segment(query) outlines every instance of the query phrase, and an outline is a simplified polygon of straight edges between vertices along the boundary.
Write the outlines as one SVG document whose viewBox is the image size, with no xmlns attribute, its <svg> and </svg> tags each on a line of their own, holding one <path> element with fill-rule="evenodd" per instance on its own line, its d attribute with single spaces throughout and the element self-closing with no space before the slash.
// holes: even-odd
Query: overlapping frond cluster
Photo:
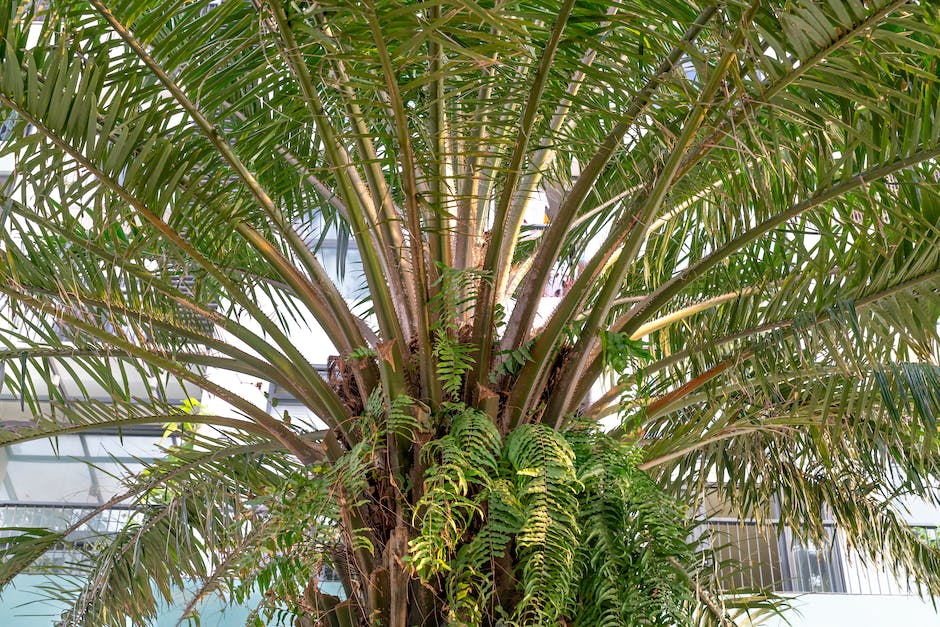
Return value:
<svg viewBox="0 0 940 627">
<path fill-rule="evenodd" d="M 707 577 L 701 572 L 689 536 L 692 523 L 688 513 L 638 468 L 643 452 L 591 429 L 576 429 L 563 435 L 543 426 L 531 425 L 519 428 L 502 441 L 491 423 L 474 410 L 456 409 L 450 433 L 425 445 L 424 453 L 428 458 L 426 491 L 417 509 L 418 535 L 412 540 L 410 564 L 426 584 L 446 588 L 450 620 L 457 624 L 478 624 L 500 616 L 507 591 L 498 587 L 507 558 L 518 560 L 518 600 L 513 614 L 502 617 L 512 624 L 555 624 L 564 619 L 580 625 L 691 624 L 698 605 L 706 616 L 710 611 L 705 601 L 722 608 L 713 619 L 721 622 L 731 615 L 719 599 L 698 598 L 695 591 Z"/>
</svg>

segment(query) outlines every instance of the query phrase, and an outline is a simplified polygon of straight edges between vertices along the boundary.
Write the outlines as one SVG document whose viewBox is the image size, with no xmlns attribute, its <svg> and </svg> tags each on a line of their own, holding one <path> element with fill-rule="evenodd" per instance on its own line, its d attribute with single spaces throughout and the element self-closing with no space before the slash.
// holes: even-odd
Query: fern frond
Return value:
<svg viewBox="0 0 940 627">
<path fill-rule="evenodd" d="M 643 454 L 638 447 L 618 441 L 598 431 L 578 430 L 566 434 L 576 452 L 578 478 L 585 486 L 579 497 L 579 523 L 581 534 L 577 563 L 579 586 L 578 603 L 572 614 L 576 625 L 683 625 L 689 623 L 689 609 L 695 599 L 688 583 L 676 566 L 691 563 L 693 552 L 687 540 L 690 532 L 685 513 L 676 501 L 669 497 L 644 473 L 636 468 Z"/>
<path fill-rule="evenodd" d="M 465 376 L 472 370 L 475 363 L 474 356 L 475 348 L 472 344 L 461 342 L 457 339 L 453 339 L 443 330 L 437 330 L 433 353 L 436 365 L 436 371 L 445 394 L 452 398 L 456 397 L 462 388 Z"/>
<path fill-rule="evenodd" d="M 515 618 L 524 624 L 537 625 L 554 625 L 567 613 L 571 600 L 570 589 L 576 580 L 574 573 L 575 557 L 579 547 L 580 527 L 576 514 L 578 507 L 578 495 L 582 488 L 576 472 L 574 452 L 559 432 L 542 425 L 523 425 L 507 435 L 504 456 L 514 475 L 514 486 L 522 511 L 522 525 L 515 539 L 520 575 L 520 586 L 523 596 L 516 608 Z"/>
</svg>

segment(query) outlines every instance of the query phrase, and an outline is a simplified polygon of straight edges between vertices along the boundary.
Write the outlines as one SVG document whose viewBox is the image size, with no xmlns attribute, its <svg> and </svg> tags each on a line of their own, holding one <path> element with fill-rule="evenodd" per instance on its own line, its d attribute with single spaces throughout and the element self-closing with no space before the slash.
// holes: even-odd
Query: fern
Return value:
<svg viewBox="0 0 940 627">
<path fill-rule="evenodd" d="M 463 343 L 451 338 L 444 330 L 439 329 L 436 334 L 433 355 L 436 365 L 436 370 L 445 394 L 453 398 L 457 396 L 462 388 L 465 375 L 470 372 L 474 365 L 473 355 L 476 349 L 470 343 Z"/>
<path fill-rule="evenodd" d="M 483 522 L 490 499 L 492 483 L 498 467 L 501 443 L 498 431 L 486 415 L 459 404 L 449 404 L 447 409 L 452 418 L 450 433 L 425 445 L 423 453 L 426 459 L 425 492 L 416 509 L 415 522 L 419 534 L 410 543 L 409 560 L 414 572 L 427 583 L 440 575 L 445 576 L 452 619 L 456 621 L 474 621 L 483 605 L 484 595 L 480 589 L 480 582 L 483 578 L 483 559 L 468 559 L 464 538 L 473 526 Z"/>
<path fill-rule="evenodd" d="M 535 345 L 535 338 L 532 338 L 516 349 L 501 351 L 498 353 L 500 360 L 495 368 L 490 374 L 491 381 L 495 382 L 496 378 L 501 375 L 516 375 L 526 363 L 533 360 L 530 350 Z"/>
<path fill-rule="evenodd" d="M 521 525 L 521 510 L 510 482 L 499 477 L 501 446 L 501 439 L 497 429 L 485 414 L 457 406 L 459 413 L 452 425 L 449 436 L 461 452 L 467 467 L 472 469 L 479 492 L 475 502 L 480 506 L 482 525 L 469 541 L 459 546 L 450 566 L 452 574 L 448 578 L 446 587 L 451 621 L 463 624 L 479 624 L 483 617 L 483 611 L 490 603 L 493 591 L 492 564 L 503 555 Z"/>
<path fill-rule="evenodd" d="M 500 478 L 489 483 L 486 521 L 474 537 L 460 548 L 451 565 L 453 572 L 447 583 L 448 597 L 452 620 L 473 625 L 482 624 L 483 610 L 491 604 L 494 580 L 492 566 L 505 555 L 508 548 L 523 524 L 524 512 L 511 481 Z"/>
<path fill-rule="evenodd" d="M 391 399 L 387 410 L 386 427 L 388 433 L 404 437 L 408 440 L 413 440 L 414 434 L 418 428 L 418 421 L 413 410 L 415 404 L 415 400 L 403 394 Z"/>
<path fill-rule="evenodd" d="M 461 321 L 465 319 L 475 306 L 480 282 L 489 280 L 490 273 L 480 270 L 471 268 L 457 269 L 438 263 L 439 278 L 436 284 L 439 288 L 436 298 L 441 301 L 441 309 L 443 313 L 441 327 L 453 331 L 459 329 Z"/>
<path fill-rule="evenodd" d="M 600 335 L 602 353 L 606 367 L 615 374 L 617 382 L 624 382 L 632 376 L 640 376 L 636 365 L 652 358 L 651 354 L 642 340 L 632 340 L 628 334 L 602 331 Z"/>
<path fill-rule="evenodd" d="M 361 346 L 353 349 L 346 357 L 347 359 L 352 360 L 375 358 L 379 354 L 373 349 L 366 346 Z"/>
<path fill-rule="evenodd" d="M 453 417 L 449 434 L 426 444 L 426 489 L 414 520 L 419 532 L 409 548 L 412 568 L 425 583 L 444 584 L 450 624 L 481 625 L 500 615 L 493 592 L 497 564 L 513 563 L 521 597 L 512 615 L 500 618 L 508 625 L 556 625 L 564 621 L 577 625 L 687 625 L 698 607 L 689 573 L 694 573 L 694 551 L 687 541 L 691 529 L 681 508 L 637 467 L 643 453 L 635 446 L 625 445 L 591 428 L 563 433 L 541 425 L 524 425 L 510 433 L 502 443 L 496 427 L 482 414 L 457 403 L 446 407 Z"/>
<path fill-rule="evenodd" d="M 578 518 L 581 535 L 576 561 L 579 584 L 576 609 L 572 613 L 575 625 L 684 625 L 689 623 L 689 608 L 694 602 L 689 583 L 675 565 L 691 564 L 693 552 L 686 540 L 691 530 L 683 521 L 686 517 L 678 504 L 664 494 L 646 474 L 636 468 L 642 455 L 638 448 L 617 441 L 604 434 L 592 430 L 568 432 L 567 437 L 577 454 L 577 474 L 585 489 L 579 495 Z"/>
<path fill-rule="evenodd" d="M 497 428 L 484 413 L 467 407 L 461 404 L 452 404 L 447 406 L 455 416 L 451 424 L 449 435 L 475 470 L 488 474 L 496 473 L 499 463 L 501 447 L 501 437 Z"/>
<path fill-rule="evenodd" d="M 555 625 L 566 614 L 571 600 L 571 590 L 575 582 L 574 567 L 580 532 L 577 517 L 578 495 L 582 487 L 577 477 L 574 452 L 560 433 L 542 425 L 524 425 L 507 436 L 504 455 L 514 474 L 515 489 L 522 512 L 522 524 L 516 539 L 516 555 L 519 565 L 522 598 L 516 607 L 515 618 L 524 625 Z"/>
<path fill-rule="evenodd" d="M 440 319 L 434 330 L 433 356 L 444 394 L 455 400 L 463 386 L 465 377 L 472 369 L 475 363 L 473 357 L 476 349 L 473 345 L 460 339 L 461 328 L 466 321 L 476 302 L 478 287 L 481 281 L 487 280 L 488 273 L 473 269 L 455 269 L 439 263 L 438 291 L 434 298 L 439 301 Z"/>
</svg>

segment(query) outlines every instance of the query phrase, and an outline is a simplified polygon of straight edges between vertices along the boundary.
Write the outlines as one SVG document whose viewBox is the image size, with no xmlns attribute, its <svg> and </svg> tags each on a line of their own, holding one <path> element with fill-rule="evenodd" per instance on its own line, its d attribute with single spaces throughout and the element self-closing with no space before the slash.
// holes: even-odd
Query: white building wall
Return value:
<svg viewBox="0 0 940 627">
<path fill-rule="evenodd" d="M 786 620 L 774 617 L 764 624 L 768 627 L 854 627 L 940 627 L 940 616 L 929 600 L 923 600 L 915 596 L 825 594 L 813 593 L 792 598 L 793 609 L 785 615 Z"/>
</svg>

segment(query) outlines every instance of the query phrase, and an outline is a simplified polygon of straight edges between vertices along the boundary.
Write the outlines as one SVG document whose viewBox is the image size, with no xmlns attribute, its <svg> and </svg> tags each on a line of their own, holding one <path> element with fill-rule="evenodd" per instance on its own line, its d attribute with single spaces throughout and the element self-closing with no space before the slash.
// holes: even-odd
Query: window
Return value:
<svg viewBox="0 0 940 627">
<path fill-rule="evenodd" d="M 90 433 L 62 436 L 54 440 L 39 440 L 11 445 L 0 450 L 0 482 L 3 488 L 0 494 L 0 502 L 41 505 L 93 505 L 103 503 L 124 490 L 121 478 L 128 473 L 141 469 L 143 461 L 162 456 L 162 452 L 158 445 L 160 433 L 152 431 L 119 435 L 113 432 Z"/>
<path fill-rule="evenodd" d="M 820 546 L 793 538 L 788 529 L 780 541 L 789 548 L 782 563 L 784 591 L 801 592 L 845 592 L 844 581 L 834 527 L 827 529 L 828 541 Z"/>
<path fill-rule="evenodd" d="M 832 519 L 825 521 L 826 537 L 818 544 L 800 538 L 791 528 L 780 524 L 774 503 L 775 517 L 760 523 L 752 519 L 744 519 L 726 503 L 717 498 L 713 491 L 704 498 L 702 510 L 708 519 L 701 537 L 715 550 L 721 582 L 728 589 L 772 589 L 779 592 L 819 592 L 840 593 L 846 591 L 842 560 L 835 523 Z"/>
<path fill-rule="evenodd" d="M 313 411 L 299 401 L 288 391 L 281 388 L 275 384 L 271 384 L 268 394 L 268 413 L 279 418 L 285 419 L 294 427 L 304 431 L 316 431 L 324 429 L 326 425 Z M 317 367 L 318 372 L 326 379 L 326 373 L 325 367 Z"/>
</svg>

